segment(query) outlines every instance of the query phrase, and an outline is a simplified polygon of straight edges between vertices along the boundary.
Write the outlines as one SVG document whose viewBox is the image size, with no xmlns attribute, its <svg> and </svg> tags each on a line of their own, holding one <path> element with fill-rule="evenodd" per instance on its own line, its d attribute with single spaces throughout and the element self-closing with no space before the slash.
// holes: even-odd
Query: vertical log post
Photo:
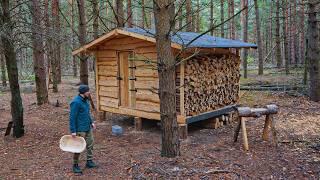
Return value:
<svg viewBox="0 0 320 180">
<path fill-rule="evenodd" d="M 271 116 L 271 114 L 267 114 L 266 117 L 264 126 L 262 138 L 264 141 L 268 141 L 269 137 L 267 136 L 269 135 L 268 130 L 271 123 L 272 114 Z"/>
<path fill-rule="evenodd" d="M 106 116 L 106 112 L 104 111 L 100 112 L 98 112 L 98 120 L 101 122 L 105 120 Z"/>
<path fill-rule="evenodd" d="M 135 117 L 134 120 L 135 126 L 135 130 L 138 131 L 142 131 L 142 118 L 140 117 Z"/>
<path fill-rule="evenodd" d="M 241 125 L 241 121 L 239 116 L 238 119 L 238 124 L 235 131 L 234 138 L 234 142 L 237 142 L 239 133 L 240 131 Z"/>
<path fill-rule="evenodd" d="M 270 126 L 271 124 L 271 129 L 273 137 L 273 141 L 276 147 L 278 146 L 277 136 L 275 126 L 275 122 L 273 117 L 271 114 L 271 121 Z"/>
<path fill-rule="evenodd" d="M 243 141 L 244 148 L 247 152 L 249 149 L 247 134 L 245 123 L 245 119 L 242 117 L 240 117 L 241 127 L 242 131 Z"/>
<path fill-rule="evenodd" d="M 188 133 L 188 125 L 186 124 L 179 124 L 179 133 L 180 139 L 187 139 Z"/>
</svg>

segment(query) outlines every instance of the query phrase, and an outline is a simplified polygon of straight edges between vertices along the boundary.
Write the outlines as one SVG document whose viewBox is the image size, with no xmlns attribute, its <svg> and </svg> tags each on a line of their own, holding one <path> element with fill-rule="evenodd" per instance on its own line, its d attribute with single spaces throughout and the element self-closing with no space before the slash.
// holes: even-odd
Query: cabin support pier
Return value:
<svg viewBox="0 0 320 180">
<path fill-rule="evenodd" d="M 245 121 L 246 121 L 245 117 L 261 117 L 262 115 L 266 115 L 265 122 L 262 137 L 263 140 L 267 141 L 269 138 L 269 127 L 272 127 L 271 128 L 273 139 L 274 144 L 277 146 L 277 140 L 275 126 L 275 122 L 273 116 L 273 115 L 278 113 L 278 106 L 274 105 L 268 105 L 264 108 L 259 108 L 239 107 L 237 109 L 239 115 L 238 124 L 236 128 L 234 138 L 234 142 L 237 142 L 240 129 L 242 130 L 243 144 L 245 151 L 249 150 L 249 147 L 247 133 Z"/>
<path fill-rule="evenodd" d="M 142 131 L 142 118 L 140 117 L 136 117 L 134 118 L 135 130 L 138 131 Z"/>
</svg>

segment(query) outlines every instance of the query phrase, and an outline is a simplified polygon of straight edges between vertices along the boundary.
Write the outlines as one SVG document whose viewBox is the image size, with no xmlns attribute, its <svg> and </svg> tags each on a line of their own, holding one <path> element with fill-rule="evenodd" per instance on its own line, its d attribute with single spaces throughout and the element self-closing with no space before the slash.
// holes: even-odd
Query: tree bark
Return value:
<svg viewBox="0 0 320 180">
<path fill-rule="evenodd" d="M 291 46 L 290 44 L 291 49 L 291 53 L 292 63 L 296 66 L 297 66 L 296 49 L 296 41 L 297 43 L 296 38 L 296 0 L 291 0 L 291 4 L 293 4 L 293 6 L 290 5 L 290 9 L 291 13 L 290 13 L 291 21 L 290 25 L 291 24 L 290 28 L 291 26 Z"/>
<path fill-rule="evenodd" d="M 93 35 L 94 39 L 98 38 L 99 36 L 99 5 L 98 0 L 92 0 L 93 16 Z"/>
<path fill-rule="evenodd" d="M 292 37 L 291 24 L 292 13 L 291 15 L 291 9 L 290 0 L 287 0 L 287 24 L 286 22 L 287 30 L 286 30 L 288 37 L 287 35 L 288 47 L 288 53 L 289 67 L 292 63 L 292 59 L 291 46 Z"/>
<path fill-rule="evenodd" d="M 320 62 L 319 58 L 320 54 L 319 49 L 319 44 L 317 24 L 317 20 L 316 1 L 310 0 L 309 1 L 308 6 L 309 4 L 308 23 L 308 31 L 307 56 L 307 60 L 309 63 L 309 74 L 310 78 L 309 82 L 310 90 L 310 99 L 317 102 L 320 101 L 320 71 L 319 73 L 320 67 Z"/>
<path fill-rule="evenodd" d="M 143 0 L 141 0 L 141 12 L 142 18 L 141 25 L 140 25 L 143 29 L 145 26 L 146 19 L 145 8 L 145 1 Z"/>
<path fill-rule="evenodd" d="M 61 46 L 60 48 L 61 44 L 60 36 L 61 32 L 60 25 L 59 6 L 59 0 L 53 0 L 52 3 L 52 13 L 54 32 L 54 37 L 58 37 L 54 40 L 54 57 L 56 73 L 56 77 L 57 83 L 61 83 Z M 54 68 L 53 66 L 52 68 Z"/>
<path fill-rule="evenodd" d="M 280 0 L 276 0 L 276 30 L 275 34 L 276 38 L 276 58 L 277 66 L 278 68 L 282 67 L 281 51 L 280 36 L 280 19 L 279 15 L 280 9 Z"/>
<path fill-rule="evenodd" d="M 299 55 L 300 63 L 304 64 L 305 58 L 305 6 L 303 0 L 301 0 L 300 13 L 299 12 L 300 16 L 300 21 L 299 25 L 300 23 L 299 29 L 301 29 L 300 34 L 300 46 Z"/>
<path fill-rule="evenodd" d="M 196 32 L 200 32 L 201 20 L 200 12 L 201 14 L 200 5 L 200 0 L 197 0 L 197 7 L 196 18 L 197 22 L 196 23 Z"/>
<path fill-rule="evenodd" d="M 248 8 L 246 8 L 241 15 L 241 22 L 243 30 L 242 33 L 242 37 L 244 42 L 247 42 L 248 40 Z M 247 78 L 247 63 L 248 51 L 245 47 L 242 51 L 243 68 L 244 72 L 244 78 Z M 242 0 L 241 3 L 241 8 L 244 8 L 248 6 L 248 0 Z"/>
<path fill-rule="evenodd" d="M 3 55 L 1 54 L 0 53 L 0 57 L 1 71 L 1 75 L 2 85 L 3 87 L 7 87 L 7 84 L 6 71 L 5 59 Z"/>
<path fill-rule="evenodd" d="M 71 12 L 71 27 L 72 33 L 71 31 L 72 37 L 72 49 L 74 49 L 75 45 L 74 30 L 73 32 L 75 23 L 74 17 L 75 13 L 74 12 L 74 0 L 70 0 Z M 73 77 L 77 77 L 78 73 L 77 74 L 78 70 L 78 65 L 76 60 L 76 56 L 72 56 L 72 65 L 73 73 Z M 106 9 L 108 9 L 107 6 Z"/>
<path fill-rule="evenodd" d="M 186 16 L 187 30 L 188 32 L 192 32 L 194 31 L 192 27 L 193 27 L 192 22 L 192 7 L 191 9 L 192 4 L 191 0 L 186 0 Z"/>
<path fill-rule="evenodd" d="M 51 44 L 51 51 L 49 54 L 50 57 L 51 55 L 51 67 L 52 77 L 53 91 L 54 93 L 58 92 L 58 88 L 59 78 L 58 67 L 59 65 L 58 60 L 59 62 L 58 56 L 59 58 L 58 52 L 60 49 L 59 45 L 58 43 L 54 41 L 53 37 L 55 37 L 57 32 L 57 25 L 58 17 L 57 19 L 58 13 L 58 4 L 57 0 L 53 0 L 52 3 L 52 23 L 49 22 L 49 24 L 52 24 L 53 30 L 50 36 L 49 44 Z"/>
<path fill-rule="evenodd" d="M 224 0 L 220 0 L 220 17 L 221 15 L 220 19 L 222 20 L 220 20 L 222 24 L 221 27 L 221 37 L 224 37 L 225 35 L 224 22 L 223 24 L 224 20 Z"/>
<path fill-rule="evenodd" d="M 214 4 L 213 0 L 210 0 L 210 28 L 213 27 L 214 23 L 213 21 L 214 19 L 213 14 L 214 16 L 213 12 L 214 14 L 213 8 L 214 10 Z M 214 30 L 211 30 L 210 35 L 213 36 L 214 34 Z"/>
<path fill-rule="evenodd" d="M 269 30 L 269 40 L 268 38 L 269 42 L 268 41 L 269 45 L 269 50 L 272 50 L 273 48 L 273 22 L 274 22 L 272 18 L 272 15 L 274 7 L 273 2 L 271 2 L 270 7 L 270 15 Z M 271 62 L 274 62 L 274 57 L 273 52 L 271 56 L 270 59 L 271 57 Z M 268 50 L 267 52 L 269 52 Z"/>
<path fill-rule="evenodd" d="M 288 20 L 287 22 L 288 17 L 287 19 L 288 14 L 287 7 L 287 0 L 283 0 L 282 7 L 283 24 L 283 33 L 284 49 L 284 56 L 285 68 L 286 74 L 289 74 L 289 56 L 288 58 L 289 54 L 288 49 L 290 47 L 288 47 L 287 30 L 287 24 Z"/>
<path fill-rule="evenodd" d="M 181 9 L 178 11 L 178 18 L 179 16 L 178 20 L 179 19 L 178 23 L 178 27 L 179 31 L 182 31 L 183 23 L 183 15 L 182 11 L 183 13 L 183 8 L 179 8 Z M 182 6 L 182 3 L 186 2 L 183 0 L 179 0 L 179 6 Z"/>
<path fill-rule="evenodd" d="M 35 77 L 36 87 L 37 104 L 40 105 L 47 103 L 48 103 L 48 93 L 46 83 L 46 70 L 44 60 L 44 53 L 43 40 L 43 36 L 42 38 L 43 33 L 41 21 L 42 17 L 39 0 L 32 0 L 31 12 L 32 16 L 32 34 L 33 56 L 33 60 Z"/>
<path fill-rule="evenodd" d="M 86 38 L 87 34 L 86 29 L 86 23 L 85 8 L 85 4 L 84 0 L 77 0 L 77 1 L 79 16 L 79 38 L 80 45 L 82 46 L 86 44 Z M 80 81 L 83 85 L 84 84 L 88 85 L 88 66 L 87 57 L 84 53 L 80 53 Z"/>
<path fill-rule="evenodd" d="M 235 18 L 232 18 L 229 23 L 230 32 L 229 32 L 230 34 L 229 35 L 230 39 L 234 39 L 236 38 L 235 35 Z M 229 18 L 233 16 L 234 14 L 234 0 L 229 0 L 229 7 L 228 5 L 229 11 Z"/>
<path fill-rule="evenodd" d="M 116 0 L 116 15 L 117 23 L 117 27 L 124 27 L 124 15 L 123 4 L 123 0 Z"/>
<path fill-rule="evenodd" d="M 13 124 L 13 136 L 17 138 L 21 137 L 24 135 L 23 112 L 23 108 L 18 78 L 18 72 L 16 56 L 13 39 L 14 39 L 13 34 L 13 25 L 11 21 L 10 13 L 9 0 L 1 0 L 2 11 L 0 25 L 2 27 L 4 27 L 2 33 L 0 33 L 2 44 L 6 44 L 3 47 L 7 68 L 11 94 L 11 112 Z"/>
<path fill-rule="evenodd" d="M 99 36 L 99 4 L 98 0 L 92 0 L 93 12 L 94 19 L 93 24 L 93 35 L 94 39 L 97 39 Z M 95 81 L 94 82 L 96 86 L 96 68 L 95 70 L 96 57 L 93 57 L 92 66 L 92 68 L 94 72 L 94 77 Z"/>
<path fill-rule="evenodd" d="M 294 5 L 293 9 L 294 7 L 293 14 L 294 12 L 293 21 L 293 32 L 294 36 L 293 37 L 294 39 L 293 48 L 295 59 L 295 66 L 297 67 L 300 62 L 301 64 L 301 60 L 299 58 L 299 38 L 298 38 L 300 33 L 298 33 L 297 26 L 298 25 L 297 18 L 297 0 L 294 0 L 293 5 L 294 3 Z M 301 26 L 303 26 L 302 24 Z"/>
<path fill-rule="evenodd" d="M 129 28 L 133 27 L 132 18 L 132 13 L 133 15 L 132 11 L 133 13 L 132 8 L 132 4 L 131 0 L 127 0 L 127 12 L 128 22 L 128 26 Z"/>
<path fill-rule="evenodd" d="M 180 147 L 178 130 L 178 126 L 176 116 L 176 87 L 175 83 L 176 79 L 175 74 L 175 60 L 171 48 L 171 38 L 169 35 L 171 27 L 170 26 L 172 21 L 174 17 L 174 5 L 173 0 L 156 0 L 154 3 L 154 8 L 156 31 L 156 42 L 159 79 L 159 86 L 160 108 L 162 131 L 161 151 L 161 155 L 167 157 L 174 157 L 180 155 Z"/>
<path fill-rule="evenodd" d="M 263 75 L 263 65 L 262 46 L 261 37 L 260 26 L 261 28 L 260 24 L 259 9 L 257 1 L 258 0 L 254 0 L 255 11 L 256 29 L 257 40 L 258 48 L 258 63 L 259 61 L 258 69 L 258 73 L 259 75 Z"/>
</svg>

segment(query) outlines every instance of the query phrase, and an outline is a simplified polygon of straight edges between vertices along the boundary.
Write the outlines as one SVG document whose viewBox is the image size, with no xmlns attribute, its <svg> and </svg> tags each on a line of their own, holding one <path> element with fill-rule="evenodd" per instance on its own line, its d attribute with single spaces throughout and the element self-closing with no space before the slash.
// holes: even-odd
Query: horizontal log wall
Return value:
<svg viewBox="0 0 320 180">
<path fill-rule="evenodd" d="M 159 85 L 158 73 L 157 68 L 156 50 L 155 46 L 151 47 L 146 47 L 138 48 L 135 52 L 135 58 L 134 63 L 136 68 L 135 71 L 135 79 L 136 77 L 135 85 L 136 91 L 137 89 L 136 96 L 136 109 L 142 111 L 150 112 L 155 113 L 160 113 L 160 101 L 158 93 Z"/>
<path fill-rule="evenodd" d="M 97 64 L 96 62 L 97 72 L 96 81 L 98 86 L 97 87 L 97 99 L 99 107 L 98 106 L 99 110 L 102 110 L 101 106 L 105 106 L 114 108 L 118 108 L 119 102 L 119 89 L 117 77 L 118 70 L 117 61 L 117 54 L 115 50 L 102 50 L 104 51 L 100 51 L 96 52 L 96 54 Z"/>
<path fill-rule="evenodd" d="M 157 67 L 157 57 L 155 44 L 134 38 L 130 37 L 122 37 L 111 40 L 99 47 L 99 51 L 96 53 L 97 59 L 98 97 L 101 110 L 108 110 L 115 113 L 134 115 L 140 114 L 140 117 L 160 119 L 160 102 L 158 94 L 159 85 Z M 134 87 L 136 92 L 130 90 L 130 95 L 135 93 L 135 100 L 134 107 L 119 107 L 119 80 L 117 80 L 118 69 L 117 60 L 117 51 L 134 51 L 135 55 L 134 60 L 128 60 L 130 61 L 134 61 L 131 65 L 134 70 L 134 75 L 129 82 L 134 80 Z"/>
<path fill-rule="evenodd" d="M 231 55 L 209 55 L 197 56 L 190 60 L 186 63 L 185 72 L 185 110 L 187 116 L 191 116 L 210 111 L 232 104 L 238 101 L 239 97 L 240 63 L 240 59 L 238 56 L 229 54 Z"/>
</svg>

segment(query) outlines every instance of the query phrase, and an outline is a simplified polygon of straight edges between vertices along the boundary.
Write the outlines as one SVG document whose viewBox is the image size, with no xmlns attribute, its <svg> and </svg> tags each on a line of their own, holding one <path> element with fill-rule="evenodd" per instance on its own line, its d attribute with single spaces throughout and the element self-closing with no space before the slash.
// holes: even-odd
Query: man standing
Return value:
<svg viewBox="0 0 320 180">
<path fill-rule="evenodd" d="M 91 117 L 90 113 L 90 109 L 89 105 L 88 100 L 90 96 L 89 87 L 86 85 L 80 85 L 79 90 L 79 95 L 74 98 L 70 104 L 70 130 L 72 134 L 72 137 L 80 136 L 84 138 L 86 142 L 87 158 L 86 167 L 89 168 L 93 168 L 97 166 L 93 161 L 93 138 L 92 129 L 95 129 L 95 125 Z M 75 153 L 73 159 L 73 172 L 76 173 L 82 173 L 82 171 L 79 166 L 78 164 L 79 164 L 80 153 Z"/>
</svg>

